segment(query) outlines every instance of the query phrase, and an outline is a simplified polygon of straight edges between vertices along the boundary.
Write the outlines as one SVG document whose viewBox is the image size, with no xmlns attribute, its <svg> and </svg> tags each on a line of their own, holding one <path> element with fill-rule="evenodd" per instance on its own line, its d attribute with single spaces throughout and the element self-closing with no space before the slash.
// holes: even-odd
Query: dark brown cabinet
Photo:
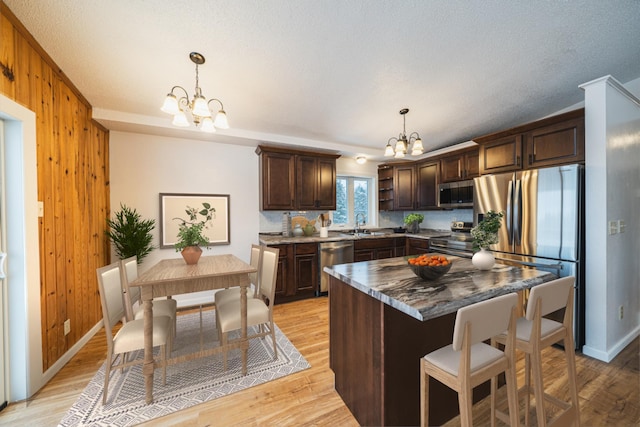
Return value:
<svg viewBox="0 0 640 427">
<path fill-rule="evenodd" d="M 295 209 L 295 155 L 289 153 L 279 152 L 275 152 L 257 151 L 260 156 L 260 178 L 261 182 L 260 203 L 262 210 L 288 210 Z"/>
<path fill-rule="evenodd" d="M 394 210 L 410 210 L 415 208 L 416 186 L 415 171 L 415 167 L 413 164 L 394 166 Z"/>
<path fill-rule="evenodd" d="M 280 249 L 279 255 L 275 302 L 276 304 L 286 302 L 312 297 L 318 287 L 319 273 L 318 275 L 319 261 L 317 243 L 298 243 L 294 244 L 270 245 Z"/>
<path fill-rule="evenodd" d="M 438 207 L 439 161 L 431 161 L 419 163 L 415 166 L 417 182 L 416 189 L 416 198 L 415 209 L 433 209 Z"/>
<path fill-rule="evenodd" d="M 479 160 L 481 174 L 487 174 L 567 164 L 584 162 L 584 109 L 579 109 L 494 134 L 474 139 L 480 146 Z"/>
<path fill-rule="evenodd" d="M 310 210 L 314 209 L 331 210 L 336 210 L 336 165 L 335 158 L 327 158 L 311 156 L 304 156 L 298 155 L 296 159 L 296 194 L 297 208 Z"/>
<path fill-rule="evenodd" d="M 426 209 L 438 209 L 438 195 L 439 171 L 439 160 L 430 160 L 421 162 L 403 163 L 395 165 L 380 165 L 378 169 L 378 185 L 379 207 L 380 211 Z"/>
<path fill-rule="evenodd" d="M 260 174 L 261 186 L 260 201 L 261 210 L 289 210 L 293 209 L 310 210 L 336 210 L 336 160 L 340 155 L 294 151 L 271 147 L 259 146 L 256 152 L 260 157 Z"/>
<path fill-rule="evenodd" d="M 535 168 L 563 164 L 584 162 L 584 118 L 577 118 L 552 125 L 533 130 L 524 134 L 525 158 L 525 168 Z"/>
<path fill-rule="evenodd" d="M 405 250 L 405 237 L 396 238 L 392 237 L 388 238 L 380 238 L 356 240 L 354 243 L 354 262 L 366 261 L 404 256 Z"/>
<path fill-rule="evenodd" d="M 479 148 L 474 148 L 470 150 L 458 152 L 452 155 L 444 157 L 440 160 L 441 182 L 454 182 L 464 180 L 468 180 L 473 178 L 479 176 Z"/>
<path fill-rule="evenodd" d="M 429 252 L 429 239 L 421 239 L 408 237 L 406 240 L 406 251 L 407 255 L 414 255 L 423 254 Z"/>
</svg>

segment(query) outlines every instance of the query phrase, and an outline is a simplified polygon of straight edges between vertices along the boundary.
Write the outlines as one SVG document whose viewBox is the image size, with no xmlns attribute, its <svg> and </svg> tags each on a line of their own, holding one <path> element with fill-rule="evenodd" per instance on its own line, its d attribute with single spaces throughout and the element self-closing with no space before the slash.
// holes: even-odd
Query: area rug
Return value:
<svg viewBox="0 0 640 427">
<path fill-rule="evenodd" d="M 257 385 L 309 368 L 309 364 L 276 325 L 277 349 L 278 360 L 274 360 L 271 338 L 250 340 L 248 355 L 247 376 L 241 375 L 241 350 L 229 351 L 228 369 L 224 372 L 221 354 L 177 364 L 167 367 L 166 385 L 162 386 L 162 371 L 157 369 L 154 376 L 154 402 L 149 405 L 145 404 L 145 390 L 141 364 L 121 371 L 112 371 L 110 379 L 106 405 L 102 405 L 105 366 L 103 365 L 58 425 L 65 427 L 80 426 L 131 426 L 147 421 Z M 216 334 L 214 310 L 205 310 L 203 314 L 203 325 L 201 334 L 199 313 L 181 315 L 177 317 L 177 335 L 172 356 L 179 356 L 199 349 L 202 343 L 203 348 L 210 348 L 219 345 Z M 135 357 L 143 360 L 143 351 L 137 351 Z"/>
</svg>

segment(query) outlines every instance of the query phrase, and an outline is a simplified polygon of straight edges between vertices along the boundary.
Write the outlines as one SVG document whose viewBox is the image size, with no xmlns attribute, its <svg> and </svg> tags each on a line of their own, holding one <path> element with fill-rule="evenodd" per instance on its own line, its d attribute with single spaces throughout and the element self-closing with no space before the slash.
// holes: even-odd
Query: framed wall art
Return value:
<svg viewBox="0 0 640 427">
<path fill-rule="evenodd" d="M 179 226 L 184 220 L 191 223 L 205 221 L 204 234 L 209 240 L 209 245 L 230 245 L 230 199 L 230 195 L 207 194 L 160 193 L 159 197 L 160 211 L 160 249 L 173 248 L 177 240 Z"/>
</svg>

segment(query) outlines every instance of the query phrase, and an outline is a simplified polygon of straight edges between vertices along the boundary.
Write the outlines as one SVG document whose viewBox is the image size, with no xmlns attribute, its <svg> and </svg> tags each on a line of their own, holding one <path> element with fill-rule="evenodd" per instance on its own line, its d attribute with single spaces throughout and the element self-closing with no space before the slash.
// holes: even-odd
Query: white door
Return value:
<svg viewBox="0 0 640 427">
<path fill-rule="evenodd" d="M 6 244 L 5 221 L 5 194 L 4 163 L 5 159 L 4 152 L 4 122 L 0 119 L 0 410 L 6 406 L 7 402 L 7 375 L 5 375 L 5 339 L 7 335 L 7 331 L 5 327 L 8 314 L 8 308 L 6 304 L 7 298 L 7 283 L 5 271 Z"/>
</svg>

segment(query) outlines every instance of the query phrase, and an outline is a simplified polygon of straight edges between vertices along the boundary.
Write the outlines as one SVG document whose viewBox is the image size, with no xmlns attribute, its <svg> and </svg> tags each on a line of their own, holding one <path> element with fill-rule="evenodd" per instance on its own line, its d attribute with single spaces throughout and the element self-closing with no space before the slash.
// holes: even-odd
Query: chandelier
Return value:
<svg viewBox="0 0 640 427">
<path fill-rule="evenodd" d="M 173 115 L 173 119 L 172 124 L 180 127 L 188 127 L 189 123 L 185 113 L 186 108 L 190 113 L 193 123 L 203 131 L 211 133 L 215 132 L 216 128 L 225 129 L 229 128 L 227 119 L 222 102 L 218 99 L 214 98 L 206 100 L 199 85 L 198 74 L 198 66 L 204 63 L 205 59 L 202 54 L 195 52 L 191 52 L 189 56 L 192 62 L 196 64 L 195 75 L 195 93 L 190 101 L 187 91 L 182 86 L 174 86 L 166 97 L 161 109 L 164 112 Z M 217 112 L 214 119 L 212 119 L 212 113 L 208 105 L 213 102 L 220 103 L 220 108 Z M 174 93 L 178 88 L 184 92 L 184 96 L 178 99 Z"/>
<path fill-rule="evenodd" d="M 410 145 L 413 141 L 413 145 L 411 155 L 416 156 L 422 154 L 424 151 L 421 138 L 417 132 L 411 133 L 407 139 L 406 133 L 406 115 L 409 111 L 409 109 L 405 108 L 399 112 L 403 117 L 403 131 L 397 138 L 395 137 L 390 138 L 386 146 L 384 156 L 388 157 L 403 158 L 407 152 Z"/>
</svg>

